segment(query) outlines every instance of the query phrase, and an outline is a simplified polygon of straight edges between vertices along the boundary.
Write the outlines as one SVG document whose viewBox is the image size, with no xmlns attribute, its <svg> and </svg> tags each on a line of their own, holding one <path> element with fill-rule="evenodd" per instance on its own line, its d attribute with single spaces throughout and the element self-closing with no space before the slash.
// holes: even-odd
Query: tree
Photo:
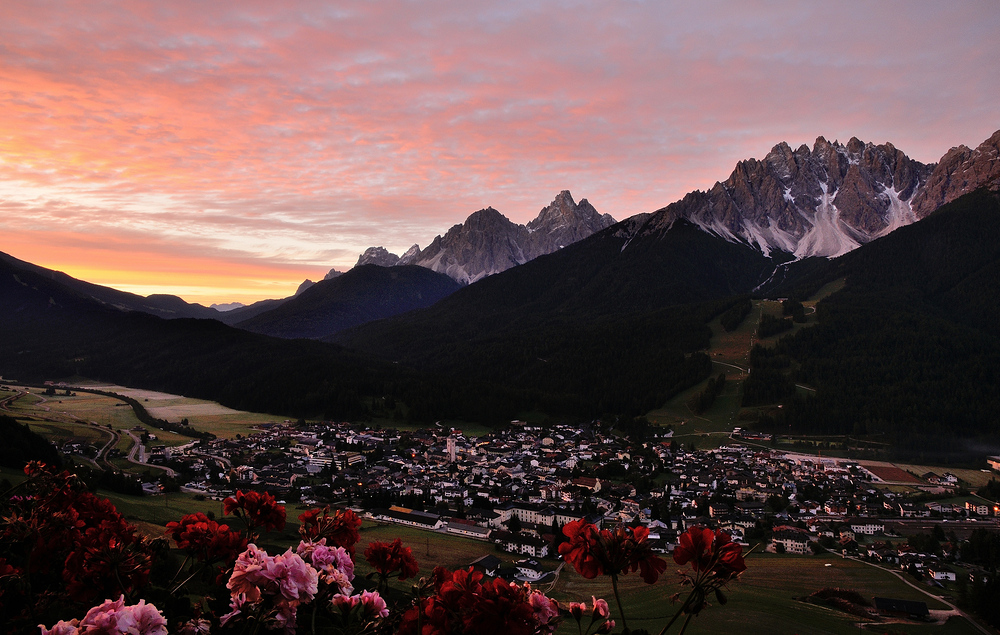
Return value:
<svg viewBox="0 0 1000 635">
<path fill-rule="evenodd" d="M 520 520 L 516 514 L 513 514 L 509 520 L 507 524 L 508 530 L 513 533 L 517 533 L 521 532 L 522 528 L 522 524 Z"/>
</svg>

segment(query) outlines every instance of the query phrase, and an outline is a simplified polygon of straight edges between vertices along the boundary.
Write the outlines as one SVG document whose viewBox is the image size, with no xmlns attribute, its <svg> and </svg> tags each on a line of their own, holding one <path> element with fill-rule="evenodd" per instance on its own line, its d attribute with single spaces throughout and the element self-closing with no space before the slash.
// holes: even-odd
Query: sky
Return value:
<svg viewBox="0 0 1000 635">
<path fill-rule="evenodd" d="M 994 0 L 842 2 L 774 1 L 380 1 L 350 2 L 64 1 L 0 2 L 0 251 L 90 281 L 138 293 L 171 293 L 202 304 L 287 297 L 304 278 L 319 279 L 330 269 L 348 270 L 368 246 L 383 246 L 399 255 L 414 243 L 424 246 L 475 211 L 491 205 L 517 223 L 527 223 L 563 189 L 619 220 L 663 207 L 695 189 L 708 189 L 744 158 L 761 158 L 778 142 L 811 145 L 817 137 L 893 144 L 911 157 L 930 164 L 959 144 L 975 147 L 1000 127 L 1000 4 Z"/>
</svg>

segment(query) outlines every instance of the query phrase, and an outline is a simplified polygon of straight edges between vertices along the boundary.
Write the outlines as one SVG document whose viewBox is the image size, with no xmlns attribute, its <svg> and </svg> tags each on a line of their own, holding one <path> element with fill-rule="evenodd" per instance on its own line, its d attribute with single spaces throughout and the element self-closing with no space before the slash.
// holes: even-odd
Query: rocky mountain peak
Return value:
<svg viewBox="0 0 1000 635">
<path fill-rule="evenodd" d="M 942 205 L 951 201 L 965 193 L 981 186 L 1000 187 L 1000 129 L 973 150 L 963 145 L 952 148 L 943 156 L 928 179 L 926 185 L 913 199 L 914 212 L 920 217 L 926 216 Z"/>
<path fill-rule="evenodd" d="M 533 241 L 552 244 L 559 248 L 573 243 L 614 224 L 615 220 L 609 215 L 601 215 L 585 198 L 576 204 L 569 190 L 562 190 L 549 205 L 542 209 L 536 217 L 526 225 L 527 230 L 532 233 Z M 548 245 L 539 245 L 540 254 L 552 251 Z"/>
<path fill-rule="evenodd" d="M 394 266 L 399 260 L 399 256 L 391 253 L 382 246 L 368 248 L 359 258 L 355 268 L 367 264 L 372 264 L 385 267 Z"/>
<path fill-rule="evenodd" d="M 1000 130 L 973 151 L 963 146 L 951 149 L 938 164 L 925 165 L 906 156 L 891 143 L 878 145 L 853 137 L 844 145 L 819 135 L 811 149 L 805 143 L 794 151 L 784 142 L 776 144 L 761 162 L 753 158 L 738 162 L 728 180 L 717 182 L 709 192 L 694 192 L 654 214 L 642 232 L 666 232 L 676 219 L 686 218 L 704 230 L 729 240 L 754 245 L 766 254 L 776 249 L 799 257 L 816 256 L 835 257 L 927 215 L 945 203 L 983 185 L 995 184 L 1000 189 Z"/>
<path fill-rule="evenodd" d="M 420 248 L 418 244 L 414 244 L 400 257 L 397 263 L 400 266 L 413 264 L 420 252 Z"/>
<path fill-rule="evenodd" d="M 462 283 L 470 283 L 488 275 L 500 272 L 584 238 L 615 223 L 610 215 L 601 215 L 585 198 L 577 204 L 568 190 L 564 190 L 526 226 L 514 223 L 497 210 L 489 207 L 473 212 L 464 223 L 454 225 L 443 236 L 439 235 L 422 251 L 416 243 L 400 258 L 381 247 L 369 248 L 359 259 L 358 264 L 376 264 L 387 266 L 411 264 L 422 266 L 447 275 Z"/>
<path fill-rule="evenodd" d="M 316 285 L 316 283 L 309 279 L 305 279 L 297 288 L 292 297 L 296 297 L 306 290 Z"/>
</svg>

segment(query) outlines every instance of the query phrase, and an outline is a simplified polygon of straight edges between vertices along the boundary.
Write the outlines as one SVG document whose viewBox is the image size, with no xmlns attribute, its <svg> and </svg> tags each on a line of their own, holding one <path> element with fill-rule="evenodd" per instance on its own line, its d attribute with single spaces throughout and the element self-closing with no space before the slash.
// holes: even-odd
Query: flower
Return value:
<svg viewBox="0 0 1000 635">
<path fill-rule="evenodd" d="M 598 599 L 592 596 L 593 604 L 593 609 L 592 618 L 594 621 L 607 618 L 610 614 L 610 610 L 607 601 L 603 599 Z"/>
<path fill-rule="evenodd" d="M 126 608 L 130 609 L 139 635 L 167 635 L 167 621 L 162 614 L 154 605 L 145 603 L 145 600 L 140 600 L 137 604 Z"/>
<path fill-rule="evenodd" d="M 327 547 L 325 537 L 316 542 L 301 541 L 295 552 L 309 563 L 318 573 L 322 583 L 337 587 L 339 593 L 350 594 L 353 590 L 351 583 L 354 577 L 354 563 L 347 551 L 342 547 Z"/>
<path fill-rule="evenodd" d="M 401 539 L 397 538 L 391 543 L 377 541 L 370 543 L 363 553 L 369 564 L 384 578 L 398 572 L 397 576 L 399 580 L 403 580 L 415 577 L 419 572 L 419 566 L 412 554 L 411 548 L 403 546 Z"/>
<path fill-rule="evenodd" d="M 294 633 L 296 615 L 298 606 L 313 601 L 318 591 L 319 574 L 296 553 L 289 549 L 284 553 L 273 557 L 251 543 L 245 552 L 239 556 L 227 586 L 231 592 L 231 612 L 221 618 L 223 625 L 242 614 L 248 604 L 255 608 L 265 611 L 270 627 L 284 629 L 286 634 Z"/>
<path fill-rule="evenodd" d="M 682 566 L 690 562 L 694 571 L 699 572 L 706 570 L 711 566 L 712 556 L 711 549 L 715 534 L 711 529 L 699 527 L 692 527 L 680 536 L 679 543 L 673 553 L 674 562 Z"/>
<path fill-rule="evenodd" d="M 335 612 L 339 612 L 343 614 L 348 614 L 359 601 L 359 596 L 352 596 L 348 594 L 338 593 L 333 596 L 330 601 L 331 605 L 331 609 Z"/>
<path fill-rule="evenodd" d="M 365 590 L 360 596 L 359 601 L 363 608 L 362 609 L 363 616 L 367 619 L 372 619 L 376 617 L 383 618 L 389 616 L 389 611 L 385 602 L 378 592 L 372 592 Z"/>
<path fill-rule="evenodd" d="M 79 623 L 79 619 L 75 619 L 69 622 L 60 621 L 53 626 L 52 629 L 47 629 L 41 624 L 37 625 L 41 630 L 41 635 L 78 635 L 79 631 L 78 627 Z"/>
<path fill-rule="evenodd" d="M 247 540 L 237 533 L 230 530 L 229 526 L 210 519 L 203 513 L 194 513 L 182 517 L 180 521 L 167 523 L 166 534 L 175 541 L 178 547 L 206 562 L 217 560 L 228 562 L 235 559 L 247 546 Z"/>
<path fill-rule="evenodd" d="M 167 635 L 167 621 L 159 610 L 153 605 L 141 600 L 136 605 L 124 606 L 124 594 L 116 601 L 106 600 L 101 604 L 90 609 L 82 620 L 60 621 L 51 629 L 46 629 L 43 625 L 39 625 L 42 635 Z"/>
<path fill-rule="evenodd" d="M 226 586 L 230 589 L 234 601 L 238 595 L 244 596 L 244 600 L 251 603 L 257 602 L 261 596 L 261 590 L 258 584 L 266 579 L 268 569 L 270 565 L 270 559 L 267 553 L 253 544 L 249 544 L 246 550 L 238 558 L 234 566 L 234 570 Z"/>
<path fill-rule="evenodd" d="M 271 561 L 271 566 L 265 577 L 277 583 L 278 592 L 287 604 L 295 605 L 311 601 L 318 591 L 318 572 L 307 564 L 300 556 L 288 549 L 285 553 L 274 557 Z"/>
<path fill-rule="evenodd" d="M 742 553 L 742 547 L 732 542 L 728 533 L 700 527 L 692 527 L 682 534 L 673 555 L 675 562 L 682 566 L 690 562 L 694 571 L 699 573 L 711 570 L 718 577 L 728 579 L 745 571 L 746 567 Z"/>
<path fill-rule="evenodd" d="M 536 633 L 551 633 L 559 623 L 558 604 L 536 591 L 532 591 L 529 585 L 516 585 L 498 578 L 484 583 L 482 574 L 471 569 L 450 572 L 438 566 L 433 576 L 435 595 L 421 599 L 403 614 L 398 630 L 399 635 L 442 635 L 454 632 L 473 633 L 487 635 L 532 635 Z M 416 631 L 419 623 L 421 632 Z"/>
<path fill-rule="evenodd" d="M 530 591 L 528 597 L 529 603 L 532 607 L 534 620 L 543 632 L 550 633 L 554 631 L 558 624 L 559 620 L 559 607 L 557 601 L 549 598 L 539 591 Z"/>
<path fill-rule="evenodd" d="M 559 552 L 584 578 L 592 579 L 605 572 L 602 565 L 595 552 L 598 540 L 598 534 L 595 526 L 582 518 L 564 525 L 563 532 L 569 541 L 559 545 Z"/>
<path fill-rule="evenodd" d="M 612 530 L 599 529 L 582 519 L 567 524 L 562 530 L 569 540 L 559 546 L 559 552 L 585 578 L 592 579 L 602 574 L 614 576 L 638 570 L 646 584 L 654 584 L 666 567 L 666 563 L 653 552 L 648 540 L 648 528 L 641 526 L 631 528 L 620 524 Z"/>
<path fill-rule="evenodd" d="M 283 530 L 286 522 L 286 511 L 284 506 L 279 505 L 271 494 L 252 491 L 245 493 L 238 490 L 235 497 L 229 497 L 224 500 L 224 515 L 234 514 L 243 519 L 250 531 L 262 526 L 265 530 Z"/>
<path fill-rule="evenodd" d="M 329 506 L 322 508 L 318 508 L 305 512 L 299 516 L 300 524 L 300 535 L 306 540 L 317 540 L 325 537 L 330 545 L 342 547 L 353 557 L 354 551 L 354 546 L 360 539 L 359 529 L 362 523 L 361 519 L 350 509 L 336 511 L 331 515 Z"/>
</svg>

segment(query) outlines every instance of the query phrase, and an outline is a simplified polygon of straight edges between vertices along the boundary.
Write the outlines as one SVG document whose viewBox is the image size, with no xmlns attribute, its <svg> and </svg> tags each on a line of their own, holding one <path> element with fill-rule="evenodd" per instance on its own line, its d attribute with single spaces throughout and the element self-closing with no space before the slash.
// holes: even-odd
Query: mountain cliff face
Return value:
<svg viewBox="0 0 1000 635">
<path fill-rule="evenodd" d="M 852 138 L 845 146 L 819 137 L 811 150 L 806 144 L 794 150 L 785 143 L 777 144 L 763 160 L 752 159 L 740 162 L 726 181 L 718 182 L 708 192 L 696 191 L 658 211 L 642 231 L 661 231 L 682 217 L 696 224 L 704 230 L 731 241 L 751 244 L 767 255 L 774 249 L 799 257 L 837 257 L 865 243 L 925 217 L 946 202 L 1000 178 L 1000 130 L 974 151 L 963 146 L 951 149 L 939 163 L 928 165 L 912 160 L 890 143 L 875 145 Z"/>
<path fill-rule="evenodd" d="M 941 159 L 928 179 L 924 188 L 914 196 L 913 207 L 917 215 L 921 218 L 931 213 L 941 206 L 954 200 L 963 194 L 984 185 L 991 185 L 995 191 L 1000 181 L 1000 129 L 974 150 L 962 145 L 948 151 Z"/>
<path fill-rule="evenodd" d="M 359 258 L 358 265 L 375 264 L 382 266 L 417 265 L 445 274 L 461 283 L 468 284 L 492 274 L 498 273 L 578 241 L 614 224 L 615 220 L 608 214 L 601 215 L 585 198 L 576 204 L 569 191 L 562 191 L 551 204 L 542 209 L 536 218 L 526 225 L 515 224 L 491 207 L 475 212 L 462 224 L 455 225 L 443 236 L 438 236 L 423 251 L 415 244 L 400 258 L 381 247 L 371 247 Z"/>
</svg>

